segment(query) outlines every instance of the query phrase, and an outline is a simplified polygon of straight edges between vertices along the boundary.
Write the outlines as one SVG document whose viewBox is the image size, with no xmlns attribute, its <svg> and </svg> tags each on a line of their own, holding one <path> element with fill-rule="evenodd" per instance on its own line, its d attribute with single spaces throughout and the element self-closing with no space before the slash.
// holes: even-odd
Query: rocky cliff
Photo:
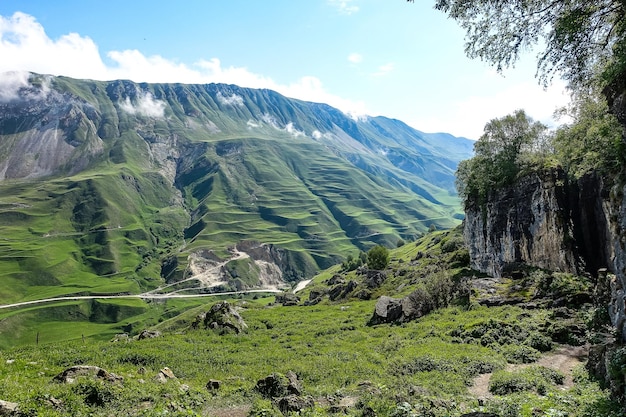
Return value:
<svg viewBox="0 0 626 417">
<path fill-rule="evenodd" d="M 561 169 L 550 169 L 527 175 L 511 186 L 491 193 L 486 203 L 482 205 L 470 200 L 466 206 L 464 237 L 469 247 L 472 268 L 499 278 L 509 266 L 521 263 L 551 270 L 579 274 L 588 273 L 596 277 L 599 269 L 606 268 L 613 273 L 608 275 L 611 289 L 611 299 L 609 309 L 612 321 L 618 332 L 626 340 L 626 257 L 626 188 L 623 184 L 609 186 L 597 175 L 589 175 L 576 181 L 570 181 Z"/>
</svg>

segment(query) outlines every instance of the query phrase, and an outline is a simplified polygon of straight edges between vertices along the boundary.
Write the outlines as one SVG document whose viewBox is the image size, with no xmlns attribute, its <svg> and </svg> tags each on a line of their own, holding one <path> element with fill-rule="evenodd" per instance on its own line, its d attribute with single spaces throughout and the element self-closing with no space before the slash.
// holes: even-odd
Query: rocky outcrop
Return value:
<svg viewBox="0 0 626 417">
<path fill-rule="evenodd" d="M 510 264 L 524 262 L 538 267 L 566 272 L 580 273 L 581 266 L 573 236 L 572 224 L 569 209 L 569 197 L 565 173 L 561 170 L 550 170 L 529 175 L 513 186 L 499 190 L 490 195 L 486 204 L 481 205 L 471 202 L 467 205 L 464 232 L 464 237 L 469 249 L 472 267 L 495 277 L 500 277 L 505 267 Z"/>
<path fill-rule="evenodd" d="M 491 193 L 483 206 L 470 200 L 466 207 L 466 216 L 464 226 L 464 237 L 469 249 L 472 268 L 499 278 L 510 264 L 521 263 L 550 270 L 581 274 L 586 273 L 597 276 L 599 270 L 608 269 L 608 281 L 600 283 L 610 289 L 610 315 L 617 332 L 626 340 L 626 256 L 626 187 L 622 184 L 609 186 L 597 175 L 591 174 L 576 181 L 570 181 L 561 169 L 552 169 L 530 174 L 522 178 L 514 185 Z"/>
<path fill-rule="evenodd" d="M 18 415 L 19 404 L 11 402 L 0 400 L 0 416 L 11 416 Z"/>
<path fill-rule="evenodd" d="M 286 375 L 283 375 L 279 373 L 274 373 L 258 381 L 254 389 L 266 398 L 275 398 L 290 395 L 301 395 L 302 391 L 302 384 L 297 375 L 292 371 L 288 371 Z"/>
<path fill-rule="evenodd" d="M 53 378 L 54 382 L 67 383 L 73 383 L 79 376 L 90 376 L 110 382 L 123 382 L 123 377 L 116 375 L 96 366 L 79 365 L 68 368 Z"/>
<path fill-rule="evenodd" d="M 210 329 L 219 330 L 222 332 L 230 332 L 241 333 L 247 329 L 247 325 L 234 307 L 229 304 L 226 300 L 213 305 L 208 312 L 198 315 L 192 324 L 192 328 L 197 329 L 202 322 L 205 329 Z"/>
</svg>

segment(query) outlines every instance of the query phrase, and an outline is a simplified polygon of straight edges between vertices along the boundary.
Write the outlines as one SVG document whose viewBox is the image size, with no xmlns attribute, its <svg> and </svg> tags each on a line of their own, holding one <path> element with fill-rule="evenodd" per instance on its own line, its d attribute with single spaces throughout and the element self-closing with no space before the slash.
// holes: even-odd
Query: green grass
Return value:
<svg viewBox="0 0 626 417">
<path fill-rule="evenodd" d="M 352 302 L 304 307 L 267 306 L 267 302 L 248 301 L 239 303 L 249 328 L 243 335 L 221 334 L 208 330 L 190 330 L 189 326 L 195 314 L 209 307 L 197 307 L 174 319 L 165 320 L 159 327 L 166 333 L 163 337 L 148 340 L 112 343 L 91 339 L 56 343 L 49 341 L 16 350 L 0 350 L 0 388 L 5 400 L 21 402 L 28 408 L 55 415 L 60 412 L 38 398 L 53 396 L 78 412 L 99 415 L 110 413 L 129 413 L 138 406 L 143 398 L 151 402 L 153 410 L 166 409 L 172 400 L 191 413 L 204 414 L 209 407 L 226 407 L 236 404 L 262 403 L 254 390 L 255 382 L 271 373 L 295 371 L 303 382 L 305 394 L 317 399 L 329 396 L 353 396 L 383 415 L 390 415 L 404 400 L 415 410 L 435 399 L 446 405 L 447 411 L 430 408 L 436 416 L 458 416 L 462 412 L 479 409 L 477 402 L 469 395 L 467 388 L 479 373 L 498 371 L 495 375 L 504 375 L 505 358 L 496 350 L 478 345 L 458 343 L 451 334 L 457 327 L 471 327 L 474 323 L 490 319 L 514 323 L 523 310 L 515 307 L 463 309 L 456 307 L 440 310 L 417 321 L 397 326 L 384 325 L 371 327 L 366 325 L 374 306 L 373 302 Z M 519 407 L 530 410 L 514 415 L 531 416 L 532 407 L 524 404 L 551 404 L 551 408 L 572 416 L 594 415 L 583 410 L 590 404 L 606 401 L 606 394 L 590 382 L 582 382 L 575 388 L 564 393 L 554 381 L 530 370 L 527 378 L 532 386 L 521 393 L 507 394 L 488 402 L 486 408 L 502 407 L 502 402 L 524 395 Z M 100 366 L 125 378 L 123 385 L 113 386 L 84 379 L 77 385 L 62 386 L 51 382 L 52 377 L 67 367 L 80 363 Z M 100 406 L 89 405 L 75 387 L 95 385 L 99 392 L 111 394 L 110 401 Z M 159 369 L 168 366 L 179 380 L 162 386 L 153 380 Z M 219 392 L 207 396 L 204 386 L 210 378 L 223 381 Z M 189 391 L 184 393 L 178 389 L 179 383 L 189 385 Z M 540 394 L 533 390 L 534 386 L 540 386 Z"/>
</svg>

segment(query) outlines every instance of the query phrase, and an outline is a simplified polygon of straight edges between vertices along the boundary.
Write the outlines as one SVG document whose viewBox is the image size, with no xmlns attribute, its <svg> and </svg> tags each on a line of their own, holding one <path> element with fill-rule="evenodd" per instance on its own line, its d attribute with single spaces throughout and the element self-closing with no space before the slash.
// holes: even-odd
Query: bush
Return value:
<svg viewBox="0 0 626 417">
<path fill-rule="evenodd" d="M 371 249 L 367 253 L 367 264 L 370 269 L 379 270 L 383 270 L 388 266 L 389 262 L 389 253 L 388 249 L 381 245 L 377 245 Z"/>
<path fill-rule="evenodd" d="M 510 344 L 503 347 L 501 352 L 506 359 L 510 363 L 518 364 L 525 363 L 531 363 L 536 361 L 540 356 L 540 352 L 532 347 L 524 345 Z"/>
<path fill-rule="evenodd" d="M 549 387 L 555 384 L 562 384 L 564 380 L 564 375 L 557 371 L 541 366 L 532 366 L 516 372 L 499 371 L 494 373 L 491 378 L 489 384 L 489 390 L 492 394 L 499 395 L 506 395 L 520 392 L 533 391 L 541 395 L 545 395 Z"/>
</svg>

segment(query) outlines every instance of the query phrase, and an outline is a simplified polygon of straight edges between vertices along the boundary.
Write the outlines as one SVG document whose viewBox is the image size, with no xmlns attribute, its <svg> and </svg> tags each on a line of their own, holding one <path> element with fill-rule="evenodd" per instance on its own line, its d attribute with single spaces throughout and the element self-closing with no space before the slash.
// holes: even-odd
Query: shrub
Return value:
<svg viewBox="0 0 626 417">
<path fill-rule="evenodd" d="M 441 247 L 441 251 L 444 253 L 450 253 L 455 251 L 458 249 L 463 248 L 465 244 L 464 243 L 463 237 L 459 236 L 455 236 L 448 239 L 442 242 Z"/>
<path fill-rule="evenodd" d="M 541 366 L 532 366 L 516 372 L 500 371 L 494 373 L 491 378 L 489 384 L 489 391 L 496 395 L 506 395 L 520 392 L 533 391 L 541 395 L 545 395 L 549 387 L 555 384 L 562 384 L 564 380 L 564 376 L 560 372 Z"/>
<path fill-rule="evenodd" d="M 367 264 L 370 269 L 379 270 L 383 270 L 388 266 L 389 262 L 389 253 L 388 249 L 381 245 L 377 245 L 371 249 L 367 253 Z"/>
<path fill-rule="evenodd" d="M 501 352 L 508 362 L 517 364 L 524 363 L 530 363 L 534 362 L 538 359 L 540 355 L 539 351 L 529 346 L 524 345 L 510 344 L 503 347 Z"/>
</svg>

